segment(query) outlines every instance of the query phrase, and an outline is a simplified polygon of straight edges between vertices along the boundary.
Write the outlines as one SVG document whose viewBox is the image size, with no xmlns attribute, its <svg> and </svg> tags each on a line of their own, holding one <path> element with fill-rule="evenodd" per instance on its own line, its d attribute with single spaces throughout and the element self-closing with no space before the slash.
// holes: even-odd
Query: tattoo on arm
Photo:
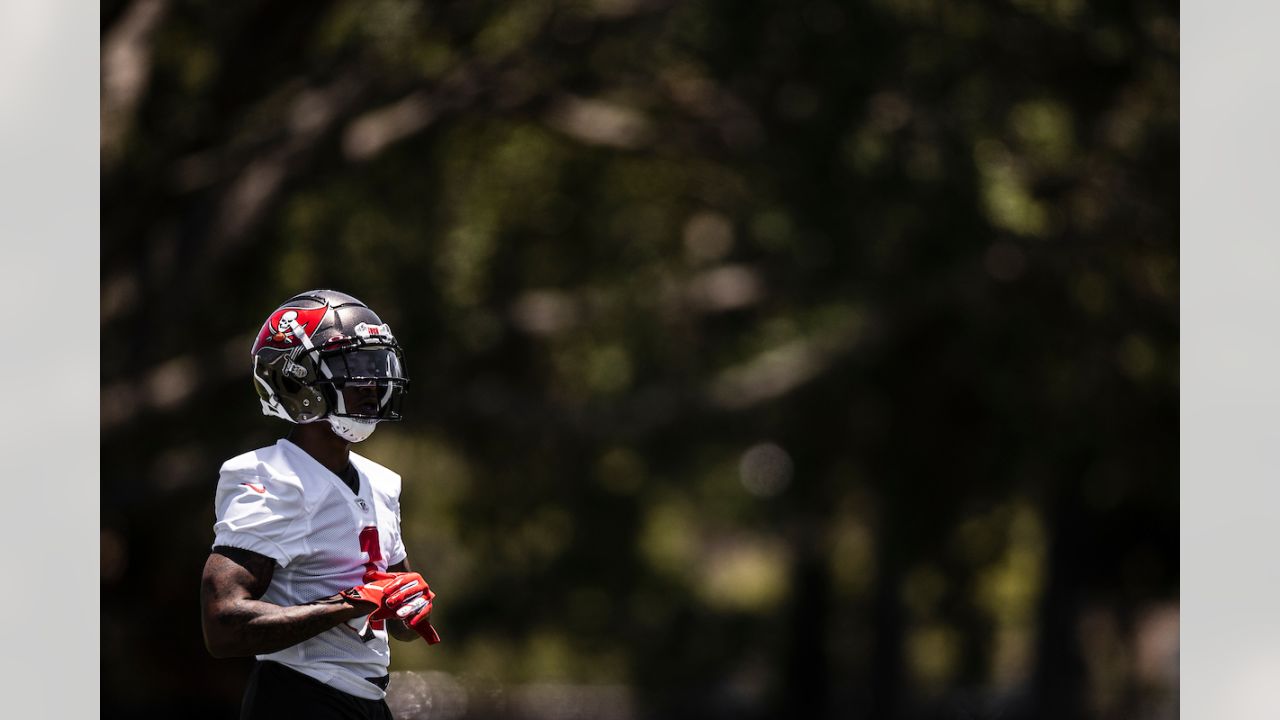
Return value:
<svg viewBox="0 0 1280 720">
<path fill-rule="evenodd" d="M 202 579 L 202 617 L 206 644 L 211 653 L 218 657 L 226 657 L 270 653 L 294 645 L 361 614 L 361 610 L 338 595 L 320 599 L 307 604 L 285 607 L 259 600 L 268 588 L 274 573 L 275 561 L 258 553 L 234 548 L 218 547 L 209 556 Z"/>
<path fill-rule="evenodd" d="M 218 563 L 218 571 L 222 574 L 225 581 L 222 585 L 243 589 L 251 599 L 259 599 L 267 590 L 273 577 L 276 564 L 273 559 L 254 552 L 237 548 L 219 546 L 214 549 L 212 554 L 220 556 L 230 561 L 229 563 Z"/>
</svg>

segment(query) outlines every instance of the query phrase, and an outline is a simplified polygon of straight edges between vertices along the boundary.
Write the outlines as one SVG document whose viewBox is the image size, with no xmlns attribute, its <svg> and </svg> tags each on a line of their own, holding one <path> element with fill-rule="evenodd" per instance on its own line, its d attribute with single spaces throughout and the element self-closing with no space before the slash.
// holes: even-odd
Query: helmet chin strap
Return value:
<svg viewBox="0 0 1280 720">
<path fill-rule="evenodd" d="M 328 415 L 326 419 L 335 433 L 347 441 L 355 443 L 361 442 L 371 436 L 377 425 L 377 420 L 358 420 L 353 418 Z"/>
</svg>

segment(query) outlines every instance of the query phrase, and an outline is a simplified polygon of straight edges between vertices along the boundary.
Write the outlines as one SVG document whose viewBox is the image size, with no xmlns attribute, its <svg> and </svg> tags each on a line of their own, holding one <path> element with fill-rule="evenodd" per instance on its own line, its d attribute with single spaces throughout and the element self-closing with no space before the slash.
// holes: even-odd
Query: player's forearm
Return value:
<svg viewBox="0 0 1280 720">
<path fill-rule="evenodd" d="M 206 646 L 215 657 L 234 657 L 270 653 L 295 645 L 331 628 L 368 612 L 368 608 L 361 610 L 338 595 L 302 605 L 285 607 L 258 600 L 242 599 L 225 602 L 206 615 L 205 628 Z"/>
</svg>

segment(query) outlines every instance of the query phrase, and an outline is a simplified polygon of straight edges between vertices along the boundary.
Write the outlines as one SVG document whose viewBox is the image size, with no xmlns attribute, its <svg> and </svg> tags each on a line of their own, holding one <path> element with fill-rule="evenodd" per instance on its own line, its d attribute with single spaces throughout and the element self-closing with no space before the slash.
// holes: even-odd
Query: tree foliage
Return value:
<svg viewBox="0 0 1280 720">
<path fill-rule="evenodd" d="M 363 298 L 388 320 L 405 346 L 412 383 L 404 423 L 382 429 L 359 450 L 403 473 L 407 547 L 438 591 L 443 646 L 399 646 L 394 668 L 443 670 L 479 688 L 556 681 L 631 687 L 638 713 L 659 717 L 1157 717 L 1176 696 L 1176 665 L 1151 667 L 1137 646 L 1177 602 L 1178 14 L 1173 2 L 1085 3 L 1078 0 L 803 2 L 612 0 L 507 3 L 326 0 L 307 4 L 124 0 L 103 3 L 102 263 L 103 708 L 234 707 L 244 666 L 206 658 L 198 632 L 195 581 L 211 538 L 213 482 L 221 459 L 269 442 L 285 428 L 259 414 L 248 376 L 248 346 L 267 313 L 296 290 L 330 286 Z"/>
</svg>

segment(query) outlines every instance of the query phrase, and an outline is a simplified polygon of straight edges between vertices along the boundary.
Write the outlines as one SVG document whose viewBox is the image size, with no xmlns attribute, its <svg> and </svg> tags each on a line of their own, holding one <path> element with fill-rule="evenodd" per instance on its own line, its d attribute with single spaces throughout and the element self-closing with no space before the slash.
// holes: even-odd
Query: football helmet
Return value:
<svg viewBox="0 0 1280 720">
<path fill-rule="evenodd" d="M 303 424 L 327 419 L 337 434 L 354 443 L 367 438 L 381 420 L 401 420 L 400 404 L 409 382 L 404 370 L 403 354 L 389 326 L 359 299 L 334 290 L 314 290 L 295 295 L 271 313 L 261 329 L 252 348 L 254 380 L 264 414 Z"/>
</svg>

